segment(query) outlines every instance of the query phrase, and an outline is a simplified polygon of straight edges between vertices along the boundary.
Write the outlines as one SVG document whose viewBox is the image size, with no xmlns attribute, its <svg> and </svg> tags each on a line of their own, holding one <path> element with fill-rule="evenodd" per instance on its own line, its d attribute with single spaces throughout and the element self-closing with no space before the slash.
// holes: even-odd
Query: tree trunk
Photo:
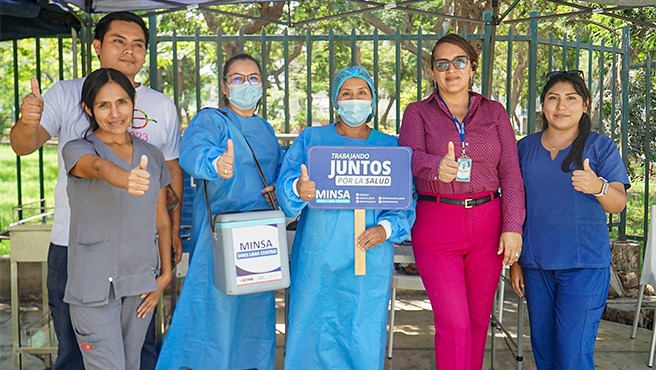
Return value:
<svg viewBox="0 0 656 370">
<path fill-rule="evenodd" d="M 387 118 L 391 109 L 394 104 L 396 100 L 394 95 L 393 95 L 389 97 L 389 101 L 384 111 L 379 120 L 379 126 L 387 126 Z"/>
<path fill-rule="evenodd" d="M 243 30 L 244 34 L 255 34 L 261 32 L 262 29 L 271 22 L 266 20 L 279 20 L 283 14 L 285 2 L 267 2 L 265 3 L 259 3 L 252 5 L 259 8 L 259 17 L 263 19 L 246 21 L 239 27 Z M 217 30 L 221 27 L 213 13 L 211 11 L 204 9 L 200 9 L 208 26 L 212 30 Z M 237 54 L 239 50 L 239 46 L 237 42 L 223 42 L 222 48 L 224 48 L 227 59 Z"/>
</svg>

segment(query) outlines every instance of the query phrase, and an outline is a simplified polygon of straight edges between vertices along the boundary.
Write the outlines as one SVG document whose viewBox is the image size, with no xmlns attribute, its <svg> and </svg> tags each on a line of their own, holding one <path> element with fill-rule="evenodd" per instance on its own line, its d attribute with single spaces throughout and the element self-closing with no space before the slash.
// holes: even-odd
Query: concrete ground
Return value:
<svg viewBox="0 0 656 370">
<path fill-rule="evenodd" d="M 427 370 L 434 369 L 434 358 L 433 341 L 434 329 L 429 302 L 424 292 L 410 291 L 399 291 L 397 300 L 393 358 L 386 360 L 385 370 Z M 608 321 L 602 321 L 597 338 L 595 357 L 597 370 L 630 370 L 647 368 L 649 343 L 651 336 L 651 330 L 639 329 L 636 339 L 630 339 L 631 326 Z M 491 363 L 492 351 L 491 336 L 488 336 L 487 348 L 485 356 L 484 369 L 536 369 L 530 349 L 530 333 L 526 316 L 524 323 L 524 358 L 520 368 L 499 330 L 495 330 L 494 351 L 494 364 Z M 5 370 L 12 369 L 11 322 L 9 302 L 0 302 L 0 369 Z M 507 288 L 503 317 L 504 326 L 515 337 L 517 330 L 517 299 Z M 281 294 L 277 299 L 278 311 L 278 330 L 276 370 L 283 369 L 282 362 L 284 347 L 284 323 L 283 319 L 284 301 Z M 46 368 L 43 358 L 25 354 L 22 369 L 29 370 Z M 39 316 L 38 302 L 21 306 L 23 324 Z"/>
</svg>

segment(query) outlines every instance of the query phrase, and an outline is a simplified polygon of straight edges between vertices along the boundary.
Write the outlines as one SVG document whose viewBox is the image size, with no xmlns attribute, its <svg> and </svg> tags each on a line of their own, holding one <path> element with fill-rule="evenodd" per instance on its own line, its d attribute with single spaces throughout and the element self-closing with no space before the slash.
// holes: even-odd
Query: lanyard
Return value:
<svg viewBox="0 0 656 370">
<path fill-rule="evenodd" d="M 465 117 L 460 123 L 458 120 L 453 114 L 448 107 L 440 95 L 438 93 L 438 96 L 440 100 L 444 105 L 449 113 L 452 117 L 452 119 L 460 137 L 460 138 L 462 145 L 462 156 L 466 155 L 466 151 L 465 130 Z M 469 106 L 471 99 L 469 99 L 468 102 L 468 109 L 469 111 Z"/>
</svg>

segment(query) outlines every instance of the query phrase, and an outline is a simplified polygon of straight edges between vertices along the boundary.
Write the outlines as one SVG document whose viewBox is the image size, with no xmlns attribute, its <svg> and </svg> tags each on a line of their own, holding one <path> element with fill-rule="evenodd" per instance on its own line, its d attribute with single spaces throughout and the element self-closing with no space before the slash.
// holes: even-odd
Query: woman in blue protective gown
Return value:
<svg viewBox="0 0 656 370">
<path fill-rule="evenodd" d="M 397 139 L 370 128 L 366 123 L 372 118 L 376 102 L 373 82 L 368 72 L 360 66 L 343 68 L 336 74 L 331 97 L 334 106 L 338 107 L 339 121 L 328 126 L 305 128 L 286 153 L 276 191 L 281 205 L 288 217 L 301 213 L 292 250 L 289 322 L 285 355 L 285 369 L 339 369 L 364 370 L 383 369 L 386 336 L 387 314 L 393 265 L 393 242 L 402 242 L 408 237 L 414 220 L 414 207 L 410 210 L 366 210 L 366 229 L 358 238 L 358 245 L 366 251 L 366 276 L 354 276 L 354 210 L 325 210 L 307 208 L 308 203 L 315 195 L 315 183 L 308 177 L 307 164 L 308 150 L 314 146 L 397 146 Z"/>
<path fill-rule="evenodd" d="M 191 233 L 192 254 L 186 279 L 158 360 L 157 369 L 249 369 L 270 370 L 274 368 L 275 352 L 275 315 L 274 292 L 229 296 L 216 288 L 213 282 L 213 268 L 211 233 L 204 191 L 206 183 L 213 214 L 228 211 L 245 211 L 271 208 L 268 203 L 276 202 L 273 184 L 265 188 L 248 145 L 252 147 L 268 183 L 274 183 L 279 172 L 283 154 L 270 123 L 253 113 L 262 95 L 261 68 L 256 60 L 244 53 L 229 59 L 224 66 L 222 88 L 227 100 L 224 109 L 203 109 L 193 118 L 181 141 L 180 166 L 194 178 L 197 185 L 193 206 L 193 223 Z"/>
<path fill-rule="evenodd" d="M 523 232 L 523 251 L 518 264 L 511 265 L 511 279 L 514 290 L 521 296 L 525 287 L 531 331 L 531 346 L 538 369 L 594 370 L 594 347 L 598 328 L 608 295 L 611 259 L 609 235 L 606 223 L 606 213 L 620 213 L 626 205 L 626 189 L 630 186 L 626 170 L 615 144 L 608 137 L 591 131 L 590 109 L 591 97 L 581 71 L 555 71 L 549 73 L 541 97 L 543 116 L 543 131 L 527 136 L 518 143 L 519 158 L 526 191 L 526 219 Z"/>
</svg>

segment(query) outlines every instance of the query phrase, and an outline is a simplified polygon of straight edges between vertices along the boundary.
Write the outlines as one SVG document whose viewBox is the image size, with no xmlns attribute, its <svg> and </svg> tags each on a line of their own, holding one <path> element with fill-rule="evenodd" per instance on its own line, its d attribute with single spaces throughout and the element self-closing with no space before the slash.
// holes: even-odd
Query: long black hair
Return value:
<svg viewBox="0 0 656 370">
<path fill-rule="evenodd" d="M 572 148 L 561 164 L 562 171 L 567 172 L 583 169 L 583 152 L 585 144 L 591 130 L 590 108 L 591 104 L 591 94 L 581 74 L 565 71 L 561 73 L 558 73 L 553 77 L 548 80 L 544 87 L 540 97 L 540 102 L 544 103 L 545 96 L 554 85 L 560 82 L 567 82 L 571 84 L 578 95 L 582 97 L 587 106 L 587 111 L 583 113 L 578 125 L 578 133 L 572 144 Z M 542 116 L 542 132 L 549 128 L 549 124 L 543 111 Z M 574 168 L 571 167 L 574 163 Z"/>
<path fill-rule="evenodd" d="M 136 93 L 134 87 L 127 76 L 117 70 L 110 68 L 101 68 L 94 71 L 87 76 L 83 84 L 81 98 L 81 102 L 92 112 L 87 114 L 90 125 L 86 131 L 84 136 L 85 136 L 98 130 L 99 126 L 95 118 L 93 110 L 93 105 L 96 97 L 101 88 L 110 82 L 114 82 L 121 86 L 129 96 L 134 106 Z"/>
</svg>

